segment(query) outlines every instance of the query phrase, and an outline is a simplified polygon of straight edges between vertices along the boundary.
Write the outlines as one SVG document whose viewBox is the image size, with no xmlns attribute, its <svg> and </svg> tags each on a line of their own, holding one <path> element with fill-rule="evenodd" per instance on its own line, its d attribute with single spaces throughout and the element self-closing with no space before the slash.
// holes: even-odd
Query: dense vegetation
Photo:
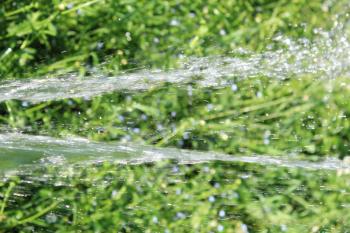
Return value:
<svg viewBox="0 0 350 233">
<path fill-rule="evenodd" d="M 193 232 L 221 231 L 226 232 L 345 232 L 350 226 L 348 176 L 339 173 L 296 169 L 271 168 L 252 165 L 217 163 L 190 165 L 177 165 L 173 160 L 159 164 L 129 165 L 102 164 L 72 167 L 69 174 L 62 167 L 33 168 L 29 175 L 23 175 L 0 181 L 0 232 L 24 231 L 101 232 L 117 231 L 124 232 Z M 180 56 L 203 56 L 228 53 L 237 48 L 245 48 L 257 52 L 265 50 L 267 45 L 273 45 L 272 37 L 281 34 L 294 38 L 315 39 L 314 29 L 320 27 L 326 30 L 332 27 L 339 13 L 345 9 L 346 0 L 337 2 L 297 0 L 215 1 L 114 1 L 110 0 L 76 1 L 4 1 L 0 4 L 0 79 L 27 78 L 47 75 L 48 77 L 76 72 L 83 76 L 91 76 L 93 68 L 104 74 L 118 75 L 121 71 L 137 68 L 159 68 L 166 69 L 176 67 Z M 334 80 L 320 79 L 318 74 L 304 74 L 279 80 L 268 77 L 254 77 L 242 80 L 231 77 L 235 85 L 221 88 L 197 88 L 196 82 L 191 84 L 191 91 L 185 86 L 164 85 L 144 92 L 110 93 L 89 99 L 72 99 L 34 104 L 13 100 L 0 103 L 0 123 L 4 126 L 30 133 L 51 135 L 61 137 L 72 134 L 99 140 L 130 141 L 161 146 L 171 146 L 189 149 L 222 151 L 231 154 L 261 154 L 280 155 L 296 153 L 311 159 L 319 159 L 325 156 L 346 157 L 349 150 L 350 83 L 346 77 L 338 77 Z M 49 176 L 44 182 L 32 177 Z"/>
<path fill-rule="evenodd" d="M 121 165 L 101 164 L 87 167 L 59 168 L 42 168 L 35 170 L 31 169 L 30 175 L 24 175 L 14 179 L 3 187 L 6 196 L 16 192 L 15 203 L 9 198 L 2 213 L 2 229 L 10 232 L 14 229 L 26 232 L 36 231 L 83 232 L 240 232 L 345 232 L 349 227 L 349 197 L 348 176 L 337 176 L 327 171 L 314 172 L 294 169 L 270 168 L 250 165 L 222 163 L 220 162 L 187 166 L 169 162 L 144 165 Z M 47 179 L 37 179 L 44 174 Z"/>
</svg>

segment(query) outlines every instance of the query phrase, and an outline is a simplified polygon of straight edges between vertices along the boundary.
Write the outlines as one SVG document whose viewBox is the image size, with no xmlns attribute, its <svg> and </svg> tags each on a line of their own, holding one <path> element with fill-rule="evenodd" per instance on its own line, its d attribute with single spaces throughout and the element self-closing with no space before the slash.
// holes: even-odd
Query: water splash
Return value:
<svg viewBox="0 0 350 233">
<path fill-rule="evenodd" d="M 322 161 L 318 162 L 312 162 L 301 159 L 295 156 L 281 156 L 255 155 L 249 156 L 235 155 L 231 155 L 213 152 L 206 152 L 183 150 L 172 148 L 158 148 L 150 146 L 144 146 L 129 144 L 98 142 L 94 142 L 83 138 L 71 137 L 72 138 L 59 139 L 46 136 L 36 136 L 17 133 L 0 134 L 0 158 L 2 162 L 0 166 L 0 170 L 5 169 L 9 171 L 14 170 L 20 165 L 26 164 L 43 166 L 48 164 L 57 166 L 61 166 L 78 163 L 89 164 L 104 162 L 108 162 L 126 164 L 138 164 L 163 161 L 164 160 L 174 160 L 180 163 L 187 164 L 201 163 L 213 161 L 235 162 L 252 163 L 261 165 L 294 168 L 341 171 L 350 170 L 350 164 L 335 158 L 326 158 Z"/>
<path fill-rule="evenodd" d="M 89 77 L 80 77 L 75 74 L 56 77 L 19 80 L 8 80 L 0 83 L 0 102 L 8 100 L 17 99 L 25 101 L 36 102 L 83 97 L 88 98 L 108 92 L 119 91 L 133 91 L 146 90 L 167 83 L 178 85 L 194 82 L 200 87 L 214 87 L 231 85 L 233 91 L 238 88 L 229 81 L 233 78 L 236 80 L 262 76 L 280 80 L 302 77 L 302 75 L 314 75 L 318 78 L 334 79 L 341 76 L 350 76 L 350 43 L 346 34 L 347 23 L 338 23 L 331 31 L 315 30 L 315 40 L 312 41 L 304 38 L 296 40 L 280 35 L 274 38 L 275 43 L 270 46 L 263 52 L 257 53 L 241 49 L 236 50 L 227 55 L 196 58 L 184 58 L 180 63 L 179 68 L 168 70 L 140 70 L 133 72 L 127 72 L 117 76 L 107 76 L 100 72 L 93 72 Z M 41 136 L 36 136 L 13 133 L 0 134 L 0 157 L 2 161 L 0 169 L 5 167 L 14 168 L 25 161 L 30 162 L 37 161 L 44 158 L 57 162 L 62 161 L 96 161 L 96 155 L 104 154 L 97 159 L 116 161 L 122 163 L 141 162 L 153 162 L 166 159 L 174 159 L 184 163 L 202 162 L 216 160 L 238 162 L 255 163 L 288 167 L 300 167 L 308 169 L 350 169 L 350 167 L 339 160 L 328 158 L 321 162 L 315 163 L 299 160 L 293 157 L 249 156 L 233 156 L 209 152 L 184 151 L 168 148 L 164 149 L 142 146 L 127 145 L 91 142 L 85 139 L 58 139 Z"/>
<path fill-rule="evenodd" d="M 261 53 L 256 53 L 242 49 L 238 49 L 226 56 L 213 56 L 198 58 L 186 58 L 181 60 L 179 68 L 165 71 L 161 70 L 141 70 L 134 72 L 127 72 L 117 76 L 106 76 L 100 72 L 94 72 L 91 76 L 83 77 L 73 74 L 57 77 L 7 81 L 0 83 L 0 102 L 13 99 L 35 102 L 64 99 L 65 98 L 90 97 L 113 91 L 131 91 L 146 90 L 158 86 L 164 83 L 171 83 L 175 85 L 179 85 L 195 81 L 200 87 L 221 86 L 228 85 L 231 78 L 240 79 L 251 77 L 265 76 L 274 79 L 285 79 L 308 74 L 315 75 L 319 78 L 333 79 L 340 76 L 348 76 L 350 71 L 350 44 L 345 32 L 347 24 L 338 24 L 329 32 L 315 30 L 315 40 L 311 41 L 306 38 L 295 40 L 280 35 L 274 38 L 275 43 Z"/>
</svg>

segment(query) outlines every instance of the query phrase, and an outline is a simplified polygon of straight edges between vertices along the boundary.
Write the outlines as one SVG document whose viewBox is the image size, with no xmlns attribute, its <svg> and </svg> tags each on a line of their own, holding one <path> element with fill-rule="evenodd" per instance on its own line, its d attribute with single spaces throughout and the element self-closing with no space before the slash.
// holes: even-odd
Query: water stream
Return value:
<svg viewBox="0 0 350 233">
<path fill-rule="evenodd" d="M 213 56 L 197 58 L 180 56 L 179 63 L 179 68 L 167 70 L 147 70 L 143 69 L 132 72 L 125 72 L 116 76 L 107 76 L 95 69 L 89 77 L 81 77 L 75 74 L 19 80 L 11 80 L 0 82 L 0 102 L 15 99 L 26 101 L 35 102 L 83 97 L 87 98 L 115 91 L 130 91 L 147 90 L 165 83 L 170 83 L 174 85 L 179 85 L 194 82 L 200 87 L 212 87 L 229 85 L 232 78 L 239 79 L 251 77 L 268 77 L 272 79 L 287 79 L 302 75 L 317 75 L 317 78 L 325 78 L 332 79 L 342 76 L 348 76 L 350 69 L 350 44 L 344 29 L 347 24 L 339 24 L 332 30 L 328 32 L 320 30 L 315 30 L 317 40 L 311 41 L 305 38 L 294 40 L 281 35 L 274 38 L 274 46 L 267 47 L 265 52 L 256 53 L 243 49 L 238 49 L 224 56 Z"/>
<path fill-rule="evenodd" d="M 82 138 L 74 137 L 62 139 L 54 138 L 46 136 L 37 136 L 18 133 L 6 133 L 0 135 L 0 156 L 1 162 L 0 169 L 7 169 L 10 171 L 21 165 L 43 165 L 48 164 L 62 166 L 66 164 L 79 163 L 95 163 L 107 161 L 124 164 L 136 164 L 154 162 L 165 160 L 174 160 L 180 163 L 188 164 L 214 161 L 235 162 L 253 163 L 261 165 L 270 165 L 283 167 L 311 169 L 316 170 L 320 169 L 324 170 L 343 171 L 350 170 L 350 164 L 336 158 L 326 158 L 319 162 L 312 162 L 300 159 L 294 155 L 280 157 L 264 155 L 253 155 L 249 156 L 235 155 L 229 155 L 221 153 L 211 152 L 202 152 L 190 150 L 181 150 L 173 148 L 158 148 L 144 145 L 113 143 L 99 142 L 95 142 Z"/>
<path fill-rule="evenodd" d="M 73 73 L 26 78 L 4 77 L 0 82 L 0 124 L 0 150 L 0 231 L 41 232 L 59 231 L 64 232 L 103 232 L 115 225 L 118 232 L 186 232 L 190 231 L 231 232 L 262 232 L 265 226 L 269 232 L 348 232 L 350 200 L 350 166 L 348 124 L 349 110 L 342 91 L 350 91 L 350 83 L 346 79 L 350 77 L 350 23 L 347 6 L 335 19 L 332 30 L 315 29 L 312 39 L 287 37 L 281 33 L 272 38 L 271 44 L 259 52 L 239 48 L 224 54 L 199 57 L 172 54 L 176 64 L 170 69 L 152 69 L 140 68 L 117 73 L 104 67 L 88 67 L 87 77 Z M 178 88 L 180 96 L 170 97 L 160 104 L 163 97 L 174 90 L 162 89 L 165 84 Z M 176 145 L 183 148 L 200 148 L 206 151 L 168 147 L 162 145 Z M 132 108 L 130 103 L 138 103 L 141 98 L 139 108 Z M 62 2 L 57 6 L 62 12 L 66 3 Z M 306 80 L 302 90 L 297 85 Z M 82 5 L 91 4 L 98 1 L 89 1 Z M 271 88 L 264 85 L 271 80 Z M 4 54 L 12 52 L 9 47 Z M 332 0 L 323 3 L 335 4 Z M 178 105 L 171 105 L 175 99 Z"/>
<path fill-rule="evenodd" d="M 344 32 L 346 24 L 342 24 L 327 32 L 316 29 L 317 39 L 313 41 L 305 39 L 293 40 L 283 36 L 276 36 L 275 41 L 275 47 L 267 48 L 265 52 L 255 53 L 243 49 L 239 49 L 225 56 L 215 56 L 199 58 L 181 58 L 179 68 L 167 70 L 141 70 L 134 72 L 126 72 L 117 76 L 106 76 L 102 73 L 94 72 L 89 77 L 80 77 L 74 74 L 56 77 L 37 78 L 21 80 L 7 80 L 0 83 L 0 102 L 15 99 L 34 103 L 46 101 L 81 97 L 88 98 L 114 91 L 133 91 L 146 90 L 164 83 L 179 85 L 194 82 L 200 87 L 207 87 L 233 85 L 229 82 L 233 77 L 237 80 L 246 78 L 263 76 L 275 79 L 297 78 L 303 75 L 315 75 L 319 78 L 333 79 L 337 77 L 348 76 L 350 71 L 350 44 Z M 23 164 L 37 162 L 45 157 L 56 158 L 51 161 L 87 161 L 109 159 L 123 163 L 156 161 L 164 159 L 175 159 L 183 163 L 201 162 L 214 160 L 231 161 L 317 169 L 349 169 L 350 166 L 336 159 L 329 158 L 317 163 L 303 161 L 289 156 L 276 158 L 275 157 L 255 155 L 249 156 L 234 156 L 209 152 L 184 151 L 168 148 L 163 149 L 144 146 L 123 145 L 114 143 L 91 142 L 86 139 L 79 139 L 75 138 L 63 139 L 14 133 L 2 133 L 0 137 L 0 154 L 1 162 L 0 169 L 9 168 L 15 168 Z"/>
</svg>

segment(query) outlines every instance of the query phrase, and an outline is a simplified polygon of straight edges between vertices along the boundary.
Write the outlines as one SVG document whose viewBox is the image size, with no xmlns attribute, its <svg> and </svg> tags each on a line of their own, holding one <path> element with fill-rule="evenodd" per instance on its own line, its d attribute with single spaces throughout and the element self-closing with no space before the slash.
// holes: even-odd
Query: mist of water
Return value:
<svg viewBox="0 0 350 233">
<path fill-rule="evenodd" d="M 127 72 L 117 76 L 106 76 L 98 72 L 93 72 L 89 77 L 80 77 L 74 74 L 48 78 L 37 78 L 21 80 L 10 80 L 0 83 L 0 102 L 15 99 L 37 103 L 36 102 L 83 97 L 88 98 L 109 92 L 118 91 L 129 91 L 146 90 L 168 82 L 174 85 L 182 85 L 193 81 L 200 87 L 213 87 L 229 85 L 232 78 L 236 80 L 253 77 L 257 78 L 262 76 L 281 80 L 291 78 L 297 78 L 303 75 L 314 75 L 318 78 L 334 79 L 343 76 L 350 76 L 350 43 L 346 35 L 346 24 L 338 24 L 330 31 L 315 30 L 316 39 L 312 41 L 305 39 L 293 40 L 284 36 L 275 37 L 275 44 L 259 54 L 242 49 L 234 51 L 228 55 L 197 58 L 185 58 L 181 60 L 179 68 L 167 70 L 139 70 L 135 72 Z M 92 142 L 85 139 L 74 138 L 62 139 L 13 133 L 0 134 L 0 156 L 1 162 L 0 169 L 9 168 L 15 168 L 20 165 L 42 160 L 54 162 L 81 161 L 111 160 L 122 163 L 137 163 L 152 162 L 167 159 L 174 159 L 182 163 L 192 163 L 216 160 L 238 162 L 255 163 L 288 167 L 298 167 L 310 169 L 328 169 L 332 170 L 345 169 L 350 169 L 350 166 L 336 159 L 326 159 L 322 162 L 314 163 L 300 160 L 289 156 L 276 158 L 276 157 L 256 155 L 248 156 L 234 156 L 209 152 L 186 151 L 168 148 L 162 149 L 152 147 Z"/>
<path fill-rule="evenodd" d="M 249 156 L 235 155 L 231 155 L 213 152 L 204 152 L 189 150 L 181 150 L 173 148 L 158 148 L 144 145 L 98 142 L 94 142 L 83 138 L 73 137 L 63 139 L 59 139 L 46 136 L 37 136 L 18 133 L 5 133 L 0 135 L 0 157 L 1 161 L 0 168 L 12 172 L 21 165 L 49 165 L 61 166 L 75 163 L 88 164 L 92 164 L 100 162 L 108 162 L 126 164 L 135 164 L 157 162 L 164 160 L 174 160 L 180 163 L 186 164 L 201 163 L 215 161 L 253 163 L 263 165 L 293 168 L 332 170 L 335 171 L 350 171 L 350 164 L 344 162 L 335 158 L 326 158 L 322 161 L 318 162 L 313 162 L 302 160 L 296 156 L 284 156 L 280 157 L 264 155 L 253 155 Z"/>
<path fill-rule="evenodd" d="M 21 80 L 11 80 L 0 83 L 0 102 L 13 99 L 34 102 L 83 97 L 87 98 L 113 91 L 127 91 L 146 90 L 165 83 L 170 83 L 174 85 L 179 85 L 195 81 L 199 87 L 222 86 L 228 85 L 230 78 L 238 79 L 264 76 L 273 79 L 285 79 L 308 74 L 317 75 L 317 78 L 326 78 L 331 79 L 341 76 L 348 76 L 350 69 L 350 44 L 346 34 L 347 23 L 338 24 L 330 31 L 315 30 L 315 40 L 311 41 L 305 38 L 294 40 L 282 35 L 274 37 L 274 46 L 267 47 L 264 52 L 256 53 L 242 49 L 238 49 L 225 56 L 213 56 L 198 58 L 191 57 L 180 59 L 179 68 L 167 70 L 139 70 L 135 72 L 126 72 L 117 76 L 107 76 L 97 70 L 87 77 L 80 77 L 76 74 L 72 74 L 56 77 L 37 78 Z"/>
</svg>

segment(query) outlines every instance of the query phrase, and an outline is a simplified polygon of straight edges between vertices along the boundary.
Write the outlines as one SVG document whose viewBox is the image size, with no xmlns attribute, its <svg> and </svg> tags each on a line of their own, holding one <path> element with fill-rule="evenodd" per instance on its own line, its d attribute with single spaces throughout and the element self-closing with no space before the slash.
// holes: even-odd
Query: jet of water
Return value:
<svg viewBox="0 0 350 233">
<path fill-rule="evenodd" d="M 126 164 L 135 164 L 155 162 L 166 160 L 174 160 L 180 163 L 189 164 L 216 161 L 239 162 L 283 167 L 294 168 L 346 171 L 350 170 L 350 164 L 344 162 L 335 158 L 326 158 L 322 161 L 318 162 L 312 162 L 301 159 L 295 156 L 281 156 L 255 155 L 249 156 L 235 155 L 231 155 L 214 152 L 206 152 L 183 150 L 172 148 L 158 148 L 150 146 L 144 146 L 129 144 L 98 142 L 94 142 L 86 139 L 74 137 L 62 139 L 54 138 L 46 136 L 36 136 L 18 133 L 4 133 L 0 135 L 0 157 L 1 161 L 0 170 L 13 171 L 21 165 L 27 164 L 43 166 L 48 165 L 63 166 L 69 164 L 76 164 L 83 163 L 92 164 L 106 161 L 107 162 Z"/>
<path fill-rule="evenodd" d="M 257 53 L 239 49 L 231 53 L 231 56 L 213 56 L 198 58 L 188 58 L 180 63 L 180 68 L 168 70 L 140 70 L 136 72 L 127 72 L 117 76 L 106 76 L 101 72 L 94 72 L 91 76 L 83 77 L 73 74 L 58 77 L 25 79 L 26 80 L 11 80 L 0 83 L 0 102 L 13 99 L 35 102 L 83 97 L 87 98 L 113 91 L 131 91 L 146 90 L 158 86 L 164 83 L 171 83 L 175 85 L 180 85 L 195 81 L 199 87 L 226 86 L 231 78 L 239 79 L 263 76 L 273 79 L 286 79 L 306 74 L 310 74 L 329 79 L 349 75 L 350 67 L 350 44 L 345 32 L 345 24 L 338 23 L 331 31 L 327 32 L 320 30 L 315 30 L 316 39 L 312 41 L 305 39 L 293 40 L 284 36 L 278 36 L 274 38 L 278 49 L 266 48 L 265 52 Z"/>
</svg>

